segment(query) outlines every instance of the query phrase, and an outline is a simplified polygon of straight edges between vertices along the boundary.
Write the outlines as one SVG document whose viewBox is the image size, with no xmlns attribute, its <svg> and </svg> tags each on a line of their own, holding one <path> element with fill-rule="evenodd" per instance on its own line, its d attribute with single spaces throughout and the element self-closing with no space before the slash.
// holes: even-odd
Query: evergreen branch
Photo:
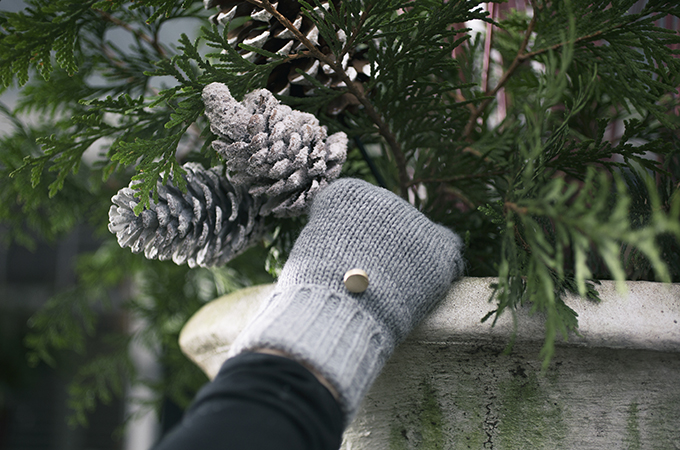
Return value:
<svg viewBox="0 0 680 450">
<path fill-rule="evenodd" d="M 107 336 L 108 344 L 112 347 L 109 353 L 100 353 L 82 365 L 78 367 L 74 378 L 68 385 L 68 399 L 67 404 L 72 411 L 67 420 L 68 424 L 72 426 L 78 425 L 87 426 L 89 422 L 88 417 L 97 407 L 100 402 L 105 405 L 111 403 L 115 397 L 121 397 L 130 383 L 136 381 L 139 376 L 132 361 L 129 349 L 129 344 L 131 340 L 129 336 L 116 336 L 117 340 L 111 336 Z"/>
<path fill-rule="evenodd" d="M 546 312 L 546 338 L 542 351 L 545 369 L 554 350 L 557 331 L 566 339 L 570 331 L 575 331 L 577 326 L 576 316 L 560 299 L 565 288 L 584 296 L 591 294 L 587 281 L 594 276 L 587 260 L 595 254 L 602 259 L 622 290 L 625 277 L 620 244 L 630 245 L 640 250 L 652 263 L 660 280 L 670 282 L 668 267 L 661 257 L 661 250 L 656 241 L 665 232 L 680 238 L 680 221 L 662 210 L 651 177 L 647 177 L 647 186 L 655 214 L 651 223 L 636 230 L 631 229 L 629 216 L 630 198 L 620 177 L 615 176 L 615 188 L 613 189 L 606 173 L 598 173 L 590 167 L 583 184 L 565 183 L 561 178 L 553 178 L 542 186 L 535 196 L 507 200 L 501 204 L 506 221 L 503 242 L 503 258 L 499 272 L 498 316 L 505 308 L 527 301 L 532 304 L 532 310 Z M 611 196 L 615 195 L 615 205 L 611 205 Z M 521 285 L 511 279 L 522 279 Z M 678 210 L 679 202 L 670 209 Z"/>
<path fill-rule="evenodd" d="M 32 66 L 47 80 L 52 72 L 52 50 L 59 66 L 72 75 L 78 70 L 75 55 L 75 50 L 78 34 L 83 26 L 87 25 L 87 20 L 93 0 L 89 1 L 61 4 L 64 9 L 63 14 L 57 14 L 45 4 L 38 4 L 21 12 L 4 14 L 4 33 L 0 34 L 0 77 L 5 86 L 9 86 L 14 78 L 18 80 L 19 85 L 23 85 L 29 80 L 29 71 Z"/>
<path fill-rule="evenodd" d="M 386 141 L 394 157 L 397 168 L 401 197 L 408 199 L 408 184 L 410 180 L 406 169 L 407 165 L 407 160 L 402 148 L 395 135 L 387 123 L 376 110 L 373 104 L 367 97 L 364 91 L 355 85 L 342 67 L 342 58 L 333 58 L 329 55 L 325 55 L 283 15 L 267 0 L 246 0 L 250 3 L 264 9 L 271 14 L 299 40 L 309 51 L 314 57 L 328 65 L 340 76 L 348 91 L 355 96 L 364 107 L 367 115 L 378 128 L 379 132 Z"/>
<path fill-rule="evenodd" d="M 410 179 L 406 171 L 407 161 L 401 146 L 389 126 L 375 109 L 370 101 L 365 95 L 363 91 L 361 91 L 350 81 L 348 76 L 344 73 L 348 89 L 353 95 L 355 95 L 365 108 L 368 116 L 377 126 L 380 133 L 386 141 L 394 157 L 398 171 L 398 175 L 400 188 L 400 193 L 403 198 L 408 198 L 408 186 Z"/>
<path fill-rule="evenodd" d="M 42 361 L 53 367 L 56 363 L 54 351 L 70 350 L 82 355 L 86 350 L 87 342 L 95 333 L 99 318 L 92 303 L 100 303 L 102 297 L 93 297 L 91 291 L 81 288 L 75 288 L 51 298 L 29 321 L 30 331 L 26 338 L 26 344 L 30 351 L 27 358 L 33 367 Z"/>
<path fill-rule="evenodd" d="M 469 139 L 474 129 L 478 119 L 494 100 L 499 90 L 506 85 L 509 80 L 523 63 L 536 57 L 568 46 L 572 48 L 576 46 L 589 48 L 592 53 L 596 53 L 599 49 L 587 47 L 589 43 L 599 38 L 604 39 L 611 35 L 614 40 L 613 32 L 624 30 L 631 25 L 636 23 L 641 26 L 655 19 L 651 16 L 640 20 L 644 16 L 655 11 L 651 11 L 641 14 L 633 15 L 630 19 L 611 24 L 606 27 L 569 39 L 564 39 L 554 44 L 528 52 L 526 51 L 531 34 L 534 30 L 537 18 L 540 14 L 534 13 L 525 33 L 524 38 L 511 64 L 501 77 L 494 89 L 485 91 L 483 95 L 484 99 L 472 113 L 463 132 L 463 139 Z M 632 99 L 633 104 L 638 104 L 652 111 L 656 118 L 663 122 L 663 117 L 642 95 L 642 99 Z M 650 30 L 645 30 L 645 34 L 640 33 L 641 37 L 639 43 L 626 42 L 627 47 L 633 45 L 647 50 L 642 40 Z M 652 54 L 649 59 L 660 59 Z M 631 64 L 632 70 L 636 70 L 635 65 Z M 641 77 L 647 82 L 648 77 Z M 654 83 L 650 78 L 649 83 Z"/>
</svg>

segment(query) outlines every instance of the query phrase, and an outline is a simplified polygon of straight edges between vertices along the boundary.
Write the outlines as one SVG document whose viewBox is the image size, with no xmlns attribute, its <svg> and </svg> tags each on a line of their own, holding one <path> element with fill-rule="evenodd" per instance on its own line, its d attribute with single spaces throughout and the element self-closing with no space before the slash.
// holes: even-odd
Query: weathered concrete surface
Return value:
<svg viewBox="0 0 680 450">
<path fill-rule="evenodd" d="M 522 346 L 510 355 L 501 354 L 504 347 L 455 345 L 418 345 L 410 342 L 399 348 L 367 396 L 357 417 L 345 436 L 346 449 L 608 449 L 680 449 L 680 359 L 676 353 L 598 348 L 559 348 L 548 371 L 542 375 L 540 371 L 541 362 L 537 358 L 538 347 Z"/>
<path fill-rule="evenodd" d="M 641 282 L 627 283 L 628 296 L 618 294 L 613 283 L 604 281 L 598 288 L 603 301 L 599 304 L 571 297 L 567 302 L 579 315 L 580 335 L 559 344 L 549 369 L 542 374 L 539 353 L 544 334 L 540 318 L 520 309 L 515 316 L 518 327 L 517 340 L 510 354 L 503 353 L 513 331 L 512 315 L 503 316 L 493 328 L 479 320 L 494 306 L 488 303 L 493 279 L 466 278 L 455 284 L 446 298 L 397 350 L 367 396 L 357 417 L 345 434 L 344 450 L 493 448 L 501 449 L 680 449 L 680 286 Z M 229 344 L 271 290 L 272 285 L 219 299 L 207 305 L 185 327 L 179 340 L 184 350 L 212 378 L 223 360 Z"/>
<path fill-rule="evenodd" d="M 619 294 L 613 281 L 602 281 L 600 285 L 596 286 L 602 300 L 598 303 L 572 295 L 564 301 L 579 315 L 579 336 L 570 336 L 568 344 L 595 347 L 630 348 L 680 352 L 680 284 L 669 285 L 647 282 L 626 282 L 627 293 Z M 410 338 L 422 341 L 465 342 L 476 340 L 487 342 L 507 342 L 513 330 L 513 317 L 509 314 L 502 316 L 493 328 L 489 323 L 481 323 L 480 319 L 495 306 L 488 301 L 493 291 L 489 286 L 497 280 L 493 278 L 465 278 L 453 284 L 447 296 L 414 332 Z M 531 315 L 528 308 L 516 314 L 518 332 L 517 337 L 518 342 L 537 342 L 543 339 L 544 328 L 540 315 Z"/>
</svg>

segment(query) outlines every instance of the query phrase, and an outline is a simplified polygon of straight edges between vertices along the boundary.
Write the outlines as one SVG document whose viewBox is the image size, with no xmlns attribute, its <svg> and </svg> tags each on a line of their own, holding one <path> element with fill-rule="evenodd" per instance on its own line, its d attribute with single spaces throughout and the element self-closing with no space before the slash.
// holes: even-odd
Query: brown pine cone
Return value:
<svg viewBox="0 0 680 450">
<path fill-rule="evenodd" d="M 242 43 L 271 52 L 286 55 L 294 55 L 305 47 L 295 36 L 267 12 L 245 1 L 233 0 L 203 0 L 207 9 L 218 7 L 221 11 L 210 18 L 215 24 L 226 26 L 231 22 L 240 18 L 247 20 L 242 24 L 228 33 L 229 42 L 244 58 L 256 64 L 265 64 L 268 58 L 238 47 Z M 308 75 L 314 77 L 325 86 L 333 88 L 340 88 L 346 85 L 330 66 L 323 64 L 311 57 L 298 58 L 278 66 L 270 74 L 266 89 L 275 94 L 299 97 L 313 95 L 312 83 L 296 71 L 299 69 Z M 304 34 L 322 52 L 327 55 L 331 53 L 329 47 L 320 35 L 318 29 L 311 20 L 301 14 L 301 6 L 297 0 L 280 0 L 272 5 Z M 360 83 L 369 78 L 363 71 L 368 62 L 363 58 L 364 52 L 350 51 L 341 63 L 352 82 Z M 328 113 L 335 115 L 343 111 L 346 107 L 360 104 L 352 94 L 345 94 L 330 105 Z M 337 35 L 342 43 L 347 39 L 344 32 L 340 30 Z M 334 0 L 334 4 L 340 3 Z"/>
</svg>

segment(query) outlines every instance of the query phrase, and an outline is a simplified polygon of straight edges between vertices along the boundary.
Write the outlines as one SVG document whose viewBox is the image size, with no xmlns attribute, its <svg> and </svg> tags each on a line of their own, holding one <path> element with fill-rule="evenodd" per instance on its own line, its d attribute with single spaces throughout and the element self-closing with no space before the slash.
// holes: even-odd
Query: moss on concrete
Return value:
<svg viewBox="0 0 680 450">
<path fill-rule="evenodd" d="M 639 450 L 642 448 L 640 430 L 640 420 L 638 406 L 638 402 L 632 402 L 627 409 L 626 420 L 626 427 L 622 449 L 630 450 Z"/>
<path fill-rule="evenodd" d="M 448 436 L 447 448 L 455 450 L 482 449 L 487 438 L 484 428 L 486 406 L 488 394 L 484 391 L 490 387 L 481 382 L 478 378 L 472 376 L 468 378 L 460 378 L 457 386 L 451 386 L 452 405 L 456 408 L 452 418 L 454 422 L 453 436 Z"/>
<path fill-rule="evenodd" d="M 680 449 L 680 407 L 680 395 L 676 393 L 666 392 L 662 392 L 660 401 L 656 403 L 654 409 L 647 412 L 647 417 L 640 417 L 641 429 L 644 433 L 646 438 L 644 442 L 647 447 L 650 442 L 652 450 L 657 450 Z"/>
<path fill-rule="evenodd" d="M 406 429 L 396 423 L 392 423 L 390 430 L 389 447 L 390 450 L 408 450 L 406 434 Z"/>
<path fill-rule="evenodd" d="M 535 370 L 518 365 L 515 369 L 510 371 L 511 377 L 498 383 L 498 409 L 499 419 L 497 440 L 500 448 L 514 448 L 551 449 L 560 448 L 567 434 L 567 427 L 563 415 L 563 408 L 558 399 L 551 398 L 548 394 L 549 390 L 540 384 L 547 380 L 539 376 Z"/>
<path fill-rule="evenodd" d="M 424 382 L 424 398 L 420 416 L 420 420 L 422 440 L 422 448 L 434 450 L 444 450 L 444 436 L 442 428 L 443 424 L 443 413 L 438 401 L 438 397 L 435 391 L 429 382 Z"/>
<path fill-rule="evenodd" d="M 411 448 L 417 449 L 438 450 L 444 450 L 445 446 L 445 437 L 443 431 L 444 414 L 440 405 L 437 393 L 428 380 L 422 383 L 423 397 L 417 419 L 405 424 L 394 421 L 390 430 L 390 441 L 389 446 L 390 450 L 407 450 Z"/>
</svg>

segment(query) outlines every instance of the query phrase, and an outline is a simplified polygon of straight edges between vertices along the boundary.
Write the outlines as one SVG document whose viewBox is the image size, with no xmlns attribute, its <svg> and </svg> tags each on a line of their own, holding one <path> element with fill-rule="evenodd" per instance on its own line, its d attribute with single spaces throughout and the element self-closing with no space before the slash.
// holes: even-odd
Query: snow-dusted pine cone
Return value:
<svg viewBox="0 0 680 450">
<path fill-rule="evenodd" d="M 257 64 L 265 64 L 267 58 L 239 47 L 240 43 L 288 56 L 306 48 L 297 38 L 267 11 L 242 0 L 204 0 L 205 7 L 209 9 L 217 7 L 221 11 L 210 18 L 213 23 L 226 26 L 232 21 L 240 18 L 247 19 L 242 25 L 230 31 L 228 35 L 228 42 L 246 59 Z M 296 71 L 299 69 L 328 87 L 344 87 L 345 84 L 334 70 L 329 66 L 310 57 L 297 59 L 277 66 L 270 75 L 266 87 L 270 91 L 277 94 L 301 97 L 313 94 L 314 89 L 311 82 Z M 271 4 L 286 18 L 324 54 L 332 53 L 315 24 L 308 18 L 301 14 L 301 6 L 297 0 L 279 0 Z M 369 78 L 365 71 L 369 68 L 364 51 L 353 49 L 345 55 L 342 62 L 343 68 L 352 82 L 360 83 Z M 335 100 L 329 107 L 329 114 L 338 114 L 351 105 L 359 105 L 358 100 L 351 94 L 347 93 Z M 322 16 L 329 2 L 325 2 L 315 10 Z M 338 38 L 344 44 L 347 38 L 343 30 L 338 30 Z M 334 0 L 334 5 L 338 5 L 340 1 Z"/>
<path fill-rule="evenodd" d="M 200 164 L 188 163 L 183 166 L 186 171 L 187 192 L 183 194 L 176 186 L 158 184 L 158 203 L 151 201 L 151 207 L 142 211 L 138 217 L 132 211 L 139 202 L 134 196 L 135 191 L 130 187 L 122 188 L 112 199 L 113 204 L 109 211 L 109 230 L 116 235 L 121 247 L 130 247 L 135 254 L 143 251 L 148 259 L 172 260 L 177 264 L 188 263 L 189 267 L 222 265 L 256 242 L 264 229 L 263 220 L 258 214 L 259 201 L 251 197 L 244 188 L 233 186 L 216 168 L 205 170 Z"/>
<path fill-rule="evenodd" d="M 280 104 L 270 92 L 264 89 L 254 91 L 246 95 L 242 102 L 237 102 L 223 83 L 212 83 L 203 89 L 203 100 L 212 131 L 220 137 L 213 142 L 213 148 L 225 159 L 229 178 L 234 186 L 245 186 L 250 194 L 257 198 L 266 196 L 266 202 L 259 211 L 264 216 L 272 213 L 277 217 L 291 217 L 303 213 L 317 192 L 338 176 L 346 159 L 347 137 L 342 131 L 327 137 L 327 131 L 312 114 L 296 111 L 285 105 Z"/>
</svg>

